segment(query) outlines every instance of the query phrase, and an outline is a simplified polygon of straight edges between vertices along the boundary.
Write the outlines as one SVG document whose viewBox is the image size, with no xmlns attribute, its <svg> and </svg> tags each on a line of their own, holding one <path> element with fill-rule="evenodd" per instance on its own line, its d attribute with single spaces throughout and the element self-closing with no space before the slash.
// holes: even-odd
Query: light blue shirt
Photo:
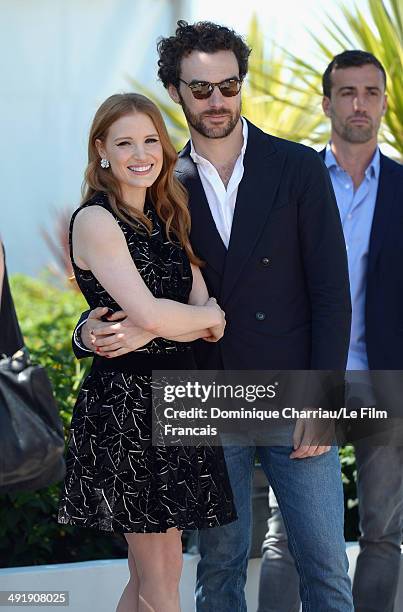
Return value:
<svg viewBox="0 0 403 612">
<path fill-rule="evenodd" d="M 379 179 L 380 165 L 380 153 L 377 147 L 372 160 L 366 170 L 364 179 L 355 192 L 353 182 L 349 174 L 340 167 L 328 143 L 326 150 L 325 163 L 329 171 L 336 197 L 341 219 L 347 251 L 352 307 L 352 324 L 347 366 L 347 370 L 368 370 L 368 362 L 365 337 L 365 315 L 366 281 L 370 235 L 376 200 Z"/>
</svg>

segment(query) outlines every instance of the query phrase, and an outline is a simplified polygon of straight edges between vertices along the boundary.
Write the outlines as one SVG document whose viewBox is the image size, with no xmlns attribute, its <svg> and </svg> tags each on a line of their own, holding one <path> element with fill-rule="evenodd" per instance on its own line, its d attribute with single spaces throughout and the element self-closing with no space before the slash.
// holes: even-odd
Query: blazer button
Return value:
<svg viewBox="0 0 403 612">
<path fill-rule="evenodd" d="M 265 320 L 266 316 L 267 315 L 263 312 L 259 311 L 255 313 L 255 317 L 258 321 L 262 321 Z"/>
<path fill-rule="evenodd" d="M 268 266 L 270 263 L 270 259 L 267 257 L 263 257 L 261 260 L 261 264 L 264 266 Z"/>
</svg>

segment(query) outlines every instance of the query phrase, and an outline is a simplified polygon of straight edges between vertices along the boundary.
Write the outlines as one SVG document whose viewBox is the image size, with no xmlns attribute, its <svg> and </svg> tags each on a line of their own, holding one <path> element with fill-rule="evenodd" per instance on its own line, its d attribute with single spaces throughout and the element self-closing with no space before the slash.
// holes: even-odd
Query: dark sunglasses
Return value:
<svg viewBox="0 0 403 612">
<path fill-rule="evenodd" d="M 232 97 L 238 94 L 241 88 L 242 82 L 239 78 L 234 77 L 222 81 L 218 83 L 214 83 L 203 81 L 193 81 L 189 83 L 180 78 L 179 80 L 190 88 L 193 96 L 197 99 L 206 99 L 211 96 L 215 87 L 218 87 L 222 95 L 226 97 Z"/>
</svg>

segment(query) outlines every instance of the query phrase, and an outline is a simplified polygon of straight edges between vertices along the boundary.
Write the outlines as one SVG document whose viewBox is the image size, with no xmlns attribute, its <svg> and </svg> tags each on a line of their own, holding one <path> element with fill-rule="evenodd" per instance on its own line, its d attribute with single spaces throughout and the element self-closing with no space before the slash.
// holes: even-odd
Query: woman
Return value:
<svg viewBox="0 0 403 612">
<path fill-rule="evenodd" d="M 145 346 L 141 349 L 113 359 L 97 355 L 80 391 L 73 415 L 67 453 L 67 472 L 59 510 L 59 522 L 124 533 L 128 543 L 130 578 L 118 605 L 118 612 L 140 611 L 175 612 L 179 610 L 179 582 L 182 562 L 181 530 L 220 526 L 236 519 L 231 490 L 221 448 L 214 447 L 152 447 L 151 442 L 151 369 L 195 369 L 189 342 L 198 338 L 216 341 L 222 336 L 225 325 L 224 313 L 208 294 L 188 238 L 190 225 L 186 192 L 174 175 L 176 154 L 159 111 L 150 100 L 138 94 L 121 94 L 109 97 L 97 111 L 90 131 L 89 162 L 86 172 L 83 204 L 73 215 L 70 228 L 71 257 L 76 279 L 91 308 L 107 307 L 114 312 L 122 310 L 144 330 Z"/>
</svg>

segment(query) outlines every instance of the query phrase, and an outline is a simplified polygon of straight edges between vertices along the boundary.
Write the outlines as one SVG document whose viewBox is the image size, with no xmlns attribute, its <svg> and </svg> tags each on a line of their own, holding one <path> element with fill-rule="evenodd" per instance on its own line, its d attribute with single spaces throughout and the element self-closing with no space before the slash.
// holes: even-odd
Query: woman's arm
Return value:
<svg viewBox="0 0 403 612">
<path fill-rule="evenodd" d="M 208 300 L 212 300 L 215 298 L 209 298 L 208 291 L 204 279 L 198 266 L 191 264 L 192 267 L 193 279 L 192 291 L 189 297 L 189 304 L 200 305 L 204 305 Z M 225 327 L 225 314 L 224 319 L 219 325 L 195 331 L 190 334 L 184 334 L 171 339 L 178 341 L 193 341 L 199 339 L 203 339 L 210 342 L 217 342 L 223 335 Z"/>
<path fill-rule="evenodd" d="M 223 314 L 220 308 L 210 300 L 206 305 L 187 305 L 163 298 L 156 299 L 146 286 L 131 257 L 122 231 L 112 215 L 101 207 L 96 206 L 80 211 L 75 220 L 73 230 L 73 252 L 77 265 L 89 268 L 105 289 L 136 324 L 147 332 L 159 337 L 173 337 L 181 334 L 214 327 L 222 323 Z"/>
<path fill-rule="evenodd" d="M 192 287 L 188 302 L 189 305 L 194 305 L 198 306 L 205 305 L 209 299 L 207 288 L 199 267 L 194 264 L 191 264 L 193 279 Z M 173 337 L 167 338 L 169 339 L 181 342 L 191 342 L 201 338 L 211 337 L 211 333 L 207 327 L 190 333 L 183 334 Z"/>
<path fill-rule="evenodd" d="M 193 279 L 192 289 L 189 298 L 188 303 L 192 305 L 204 305 L 208 301 L 209 297 L 208 291 L 203 277 L 200 269 L 196 264 L 191 264 Z"/>
<path fill-rule="evenodd" d="M 110 323 L 99 322 L 96 317 L 88 320 L 83 327 L 82 337 L 88 347 L 89 346 L 101 356 L 116 357 L 139 349 L 156 337 L 153 333 L 146 332 L 133 323 L 122 310 L 108 316 Z M 193 277 L 192 289 L 189 298 L 189 305 L 204 305 L 209 298 L 206 286 L 199 267 L 191 264 Z M 179 342 L 191 342 L 200 338 L 210 341 L 216 341 L 221 337 L 225 324 L 225 320 L 217 338 L 207 328 L 174 336 L 169 339 Z M 85 326 L 89 326 L 93 333 L 87 333 Z"/>
</svg>

